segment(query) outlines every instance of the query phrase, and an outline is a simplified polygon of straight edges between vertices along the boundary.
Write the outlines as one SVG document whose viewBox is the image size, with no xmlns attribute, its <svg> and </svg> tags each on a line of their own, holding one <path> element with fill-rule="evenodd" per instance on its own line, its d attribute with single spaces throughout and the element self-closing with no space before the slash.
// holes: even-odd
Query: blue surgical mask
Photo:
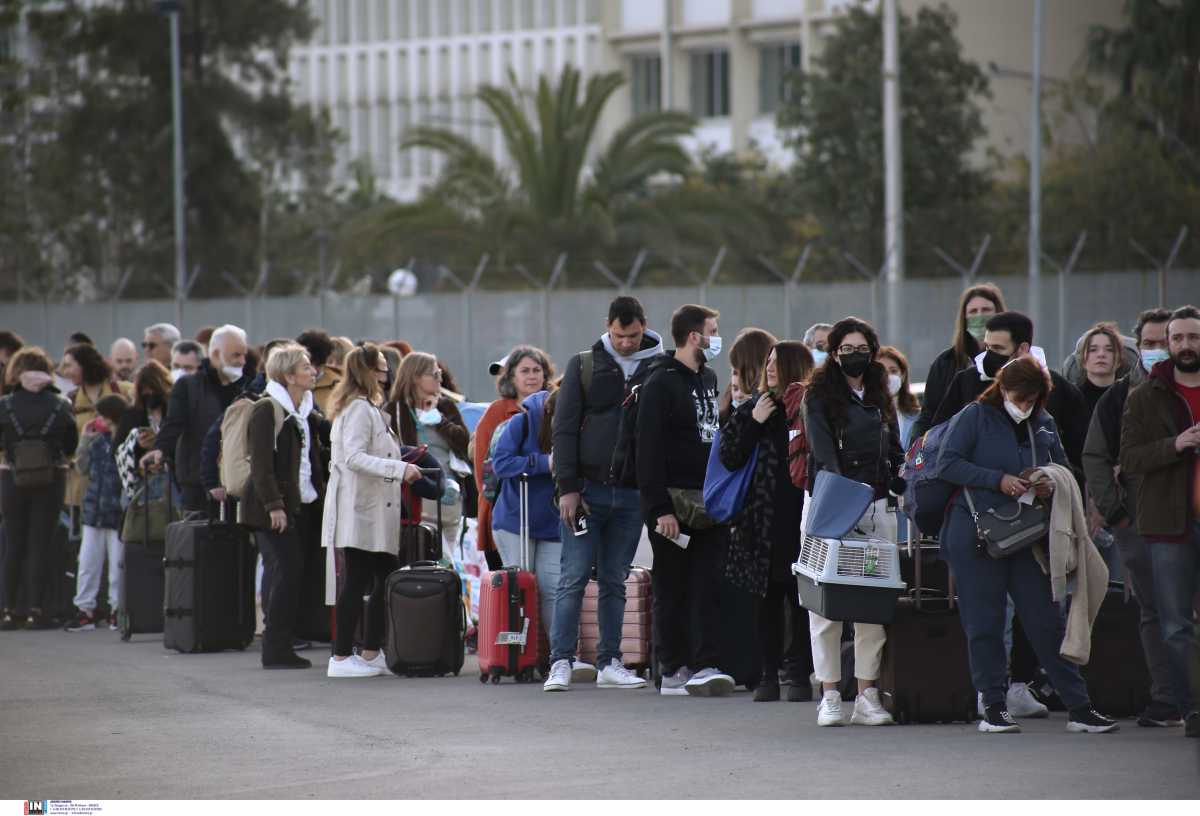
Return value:
<svg viewBox="0 0 1200 816">
<path fill-rule="evenodd" d="M 1140 351 L 1141 363 L 1146 371 L 1150 371 L 1155 364 L 1169 358 L 1169 352 L 1164 349 L 1146 349 Z"/>
<path fill-rule="evenodd" d="M 824 364 L 828 356 L 827 352 L 819 349 L 813 349 L 811 352 L 815 367 L 818 367 Z"/>
<path fill-rule="evenodd" d="M 722 348 L 722 337 L 715 335 L 708 337 L 708 345 L 702 350 L 706 361 L 710 362 L 718 356 Z"/>
<path fill-rule="evenodd" d="M 420 424 L 428 426 L 435 426 L 440 424 L 443 418 L 441 412 L 436 408 L 424 410 L 417 413 L 417 420 Z"/>
</svg>

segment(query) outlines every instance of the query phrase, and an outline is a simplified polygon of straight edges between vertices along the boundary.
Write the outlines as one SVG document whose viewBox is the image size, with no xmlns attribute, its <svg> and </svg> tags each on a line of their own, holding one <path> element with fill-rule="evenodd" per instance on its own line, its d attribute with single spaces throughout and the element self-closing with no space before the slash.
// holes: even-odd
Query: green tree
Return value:
<svg viewBox="0 0 1200 816">
<path fill-rule="evenodd" d="M 881 264 L 887 252 L 883 245 L 884 185 L 882 109 L 882 26 L 880 14 L 853 7 L 837 23 L 813 61 L 814 71 L 794 73 L 776 121 L 788 134 L 797 159 L 793 172 L 794 208 L 812 214 L 819 224 L 827 262 L 848 249 L 869 266 Z M 990 96 L 988 79 L 977 64 L 966 59 L 955 33 L 957 16 L 945 5 L 920 8 L 914 18 L 901 13 L 899 20 L 906 260 L 910 272 L 941 267 L 931 250 L 939 245 L 953 254 L 966 254 L 975 240 L 981 205 L 990 187 L 990 161 L 982 164 L 974 149 L 984 131 L 979 100 Z"/>
<path fill-rule="evenodd" d="M 513 76 L 509 87 L 483 86 L 477 95 L 497 125 L 512 170 L 498 164 L 488 152 L 457 133 L 442 128 L 416 127 L 405 136 L 400 149 L 422 148 L 436 151 L 445 160 L 437 182 L 418 202 L 373 212 L 349 229 L 344 241 L 399 258 L 413 256 L 431 263 L 470 269 L 484 252 L 491 258 L 491 282 L 506 284 L 519 279 L 512 271 L 518 263 L 543 279 L 561 254 L 567 254 L 572 284 L 597 279 L 592 263 L 604 260 L 623 269 L 642 248 L 652 251 L 657 266 L 686 263 L 690 254 L 705 246 L 710 253 L 727 237 L 744 230 L 750 218 L 712 189 L 678 184 L 691 170 L 691 159 L 678 140 L 692 131 L 693 121 L 687 114 L 672 111 L 643 114 L 628 121 L 597 151 L 594 144 L 602 111 L 624 80 L 618 72 L 592 76 L 585 85 L 578 69 L 568 65 L 554 83 L 543 75 L 532 95 L 520 90 Z"/>
</svg>

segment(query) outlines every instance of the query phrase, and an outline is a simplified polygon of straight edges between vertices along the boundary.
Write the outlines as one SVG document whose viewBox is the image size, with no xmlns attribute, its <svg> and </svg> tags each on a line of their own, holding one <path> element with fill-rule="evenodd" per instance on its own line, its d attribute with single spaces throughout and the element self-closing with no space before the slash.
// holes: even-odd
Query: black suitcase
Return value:
<svg viewBox="0 0 1200 816">
<path fill-rule="evenodd" d="M 897 603 L 895 618 L 888 626 L 878 686 L 884 706 L 899 723 L 970 722 L 976 720 L 977 696 L 971 677 L 967 641 L 958 612 L 952 577 L 938 568 L 930 580 L 924 577 L 925 567 L 937 553 L 937 543 L 926 540 L 914 546 L 901 548 L 902 575 L 911 570 L 910 590 Z M 928 587 L 929 583 L 937 583 L 944 577 L 945 587 Z"/>
<path fill-rule="evenodd" d="M 253 642 L 255 630 L 254 576 L 256 556 L 247 531 L 233 523 L 209 518 L 203 513 L 191 513 L 182 521 L 172 523 L 167 527 L 165 554 L 164 647 L 186 653 L 218 651 L 229 649 L 243 650 Z"/>
<path fill-rule="evenodd" d="M 1140 638 L 1140 609 L 1133 597 L 1127 597 L 1123 583 L 1113 582 L 1110 586 L 1093 626 L 1089 664 L 1081 669 L 1086 679 L 1092 704 L 1096 710 L 1109 716 L 1120 717 L 1136 717 L 1150 702 L 1150 678 Z"/>
<path fill-rule="evenodd" d="M 164 626 L 163 614 L 165 583 L 163 560 L 165 556 L 165 541 L 150 538 L 150 501 L 142 501 L 140 509 L 144 532 L 141 541 L 124 541 L 124 554 L 120 586 L 121 607 L 117 614 L 122 641 L 129 641 L 134 634 L 147 634 L 162 633 Z M 173 516 L 171 488 L 168 480 L 163 491 L 167 499 L 168 519 Z M 127 508 L 126 513 L 139 513 L 139 505 L 135 499 Z"/>
<path fill-rule="evenodd" d="M 455 571 L 443 568 L 430 560 L 409 565 L 391 573 L 385 584 L 387 614 L 386 643 L 385 651 L 388 667 L 393 673 L 410 676 L 440 676 L 451 673 L 458 675 L 464 663 L 465 653 L 466 611 L 463 601 L 461 580 Z"/>
</svg>

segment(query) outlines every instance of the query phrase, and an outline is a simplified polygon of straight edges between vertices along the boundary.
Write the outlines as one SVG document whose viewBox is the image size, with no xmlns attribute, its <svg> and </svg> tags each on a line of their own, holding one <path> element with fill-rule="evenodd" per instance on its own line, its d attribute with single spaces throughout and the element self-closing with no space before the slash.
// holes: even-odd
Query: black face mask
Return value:
<svg viewBox="0 0 1200 816">
<path fill-rule="evenodd" d="M 990 378 L 994 379 L 1002 367 L 1010 361 L 1011 357 L 1003 355 L 988 349 L 985 353 L 982 365 L 984 373 Z"/>
<path fill-rule="evenodd" d="M 839 355 L 838 362 L 845 374 L 851 377 L 861 377 L 867 370 L 871 361 L 871 355 L 867 353 L 857 352 L 845 355 Z"/>
<path fill-rule="evenodd" d="M 142 397 L 143 405 L 147 411 L 161 410 L 165 404 L 164 398 L 158 394 L 147 394 Z"/>
</svg>

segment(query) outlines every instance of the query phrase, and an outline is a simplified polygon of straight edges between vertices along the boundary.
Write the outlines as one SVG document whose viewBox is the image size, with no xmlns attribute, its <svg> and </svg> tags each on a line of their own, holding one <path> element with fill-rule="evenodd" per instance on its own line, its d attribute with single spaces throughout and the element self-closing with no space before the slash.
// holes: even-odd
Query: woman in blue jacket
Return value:
<svg viewBox="0 0 1200 816">
<path fill-rule="evenodd" d="M 1002 559 L 992 559 L 981 548 L 974 521 L 963 490 L 959 490 L 950 503 L 940 535 L 942 558 L 948 562 L 957 582 L 962 624 L 967 637 L 973 683 L 983 697 L 984 715 L 978 730 L 987 733 L 1016 732 L 1020 729 L 1006 708 L 1007 670 L 1004 637 L 1007 597 L 1011 597 L 1035 652 L 1061 698 L 1069 708 L 1068 731 L 1096 733 L 1117 730 L 1117 723 L 1093 711 L 1086 684 L 1077 667 L 1060 656 L 1059 649 L 1064 636 L 1064 622 L 1059 608 L 1052 599 L 1049 581 L 1029 548 Z M 991 387 L 953 418 L 938 459 L 944 480 L 968 490 L 979 514 L 1002 505 L 1008 512 L 1022 495 L 1034 489 L 1041 498 L 1049 498 L 1053 484 L 1035 487 L 1019 475 L 1031 467 L 1068 462 L 1053 419 L 1044 409 L 1052 384 L 1048 373 L 1035 358 L 1021 357 L 1002 367 Z M 1031 450 L 1030 431 L 1035 449 Z"/>
<path fill-rule="evenodd" d="M 546 631 L 550 630 L 559 577 L 562 546 L 560 535 L 560 518 L 554 498 L 554 481 L 551 468 L 551 421 L 554 399 L 550 392 L 543 390 L 528 396 L 521 404 L 524 412 L 515 415 L 503 426 L 493 457 L 493 470 L 501 482 L 492 517 L 492 529 L 504 566 L 521 566 L 535 573 L 538 579 L 541 619 Z M 520 477 L 524 473 L 528 478 L 528 497 L 530 562 L 522 564 L 520 516 Z"/>
</svg>

